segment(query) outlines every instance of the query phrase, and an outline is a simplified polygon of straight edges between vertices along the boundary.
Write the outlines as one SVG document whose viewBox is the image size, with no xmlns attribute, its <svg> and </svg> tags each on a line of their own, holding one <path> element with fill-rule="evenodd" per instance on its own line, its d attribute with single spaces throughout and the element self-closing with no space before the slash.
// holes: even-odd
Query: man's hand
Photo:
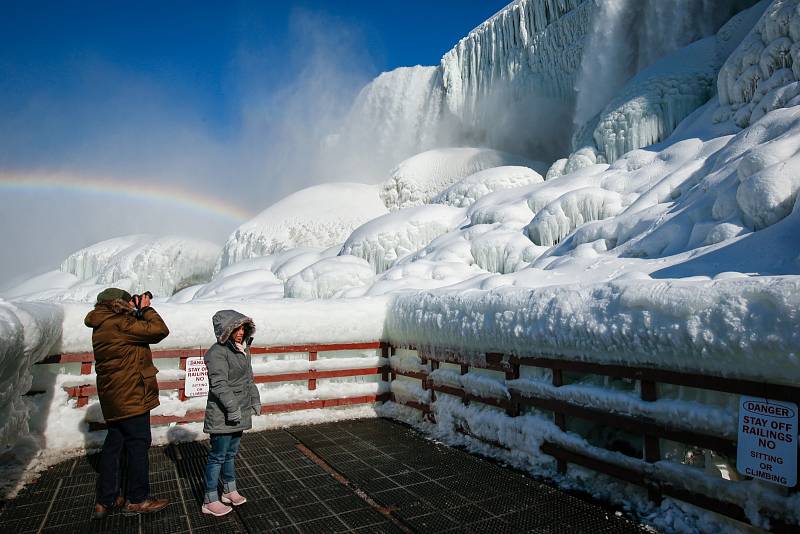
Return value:
<svg viewBox="0 0 800 534">
<path fill-rule="evenodd" d="M 150 307 L 151 303 L 151 299 L 149 294 L 150 293 L 146 292 L 145 293 L 141 295 L 140 308 L 144 309 L 145 308 Z"/>
</svg>

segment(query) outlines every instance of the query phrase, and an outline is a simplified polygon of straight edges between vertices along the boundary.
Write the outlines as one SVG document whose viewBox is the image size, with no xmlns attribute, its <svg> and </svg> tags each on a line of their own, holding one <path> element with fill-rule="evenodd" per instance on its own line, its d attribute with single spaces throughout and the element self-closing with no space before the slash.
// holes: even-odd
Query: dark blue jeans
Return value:
<svg viewBox="0 0 800 534">
<path fill-rule="evenodd" d="M 112 506 L 119 492 L 120 458 L 124 447 L 127 458 L 127 485 L 126 492 L 127 500 L 132 503 L 140 503 L 146 499 L 149 493 L 149 464 L 148 451 L 151 445 L 150 416 L 149 411 L 143 414 L 107 424 L 108 432 L 103 445 L 96 488 L 96 499 L 98 503 L 108 507 Z"/>
<path fill-rule="evenodd" d="M 235 469 L 234 460 L 239 448 L 242 432 L 226 434 L 212 434 L 210 440 L 211 447 L 208 456 L 205 474 L 206 482 L 204 501 L 206 503 L 214 502 L 219 500 L 218 486 L 221 472 L 224 493 L 236 492 Z"/>
</svg>

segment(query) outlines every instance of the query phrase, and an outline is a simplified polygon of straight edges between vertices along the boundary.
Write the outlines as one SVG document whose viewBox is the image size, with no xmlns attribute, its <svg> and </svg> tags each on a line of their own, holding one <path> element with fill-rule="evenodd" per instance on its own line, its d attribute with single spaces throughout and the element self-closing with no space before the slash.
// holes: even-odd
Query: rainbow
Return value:
<svg viewBox="0 0 800 534">
<path fill-rule="evenodd" d="M 122 180 L 115 177 L 90 177 L 60 172 L 36 172 L 15 173 L 0 171 L 0 190 L 23 192 L 39 191 L 100 194 L 167 203 L 172 205 L 213 214 L 217 216 L 237 222 L 243 222 L 252 218 L 254 214 L 233 203 L 227 202 L 219 198 L 172 186 L 154 183 L 144 179 L 140 181 Z"/>
</svg>

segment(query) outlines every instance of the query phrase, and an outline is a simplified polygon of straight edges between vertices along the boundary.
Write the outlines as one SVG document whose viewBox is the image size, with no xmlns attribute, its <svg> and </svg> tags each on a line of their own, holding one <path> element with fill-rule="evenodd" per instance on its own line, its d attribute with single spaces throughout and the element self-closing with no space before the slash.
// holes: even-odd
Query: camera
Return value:
<svg viewBox="0 0 800 534">
<path fill-rule="evenodd" d="M 135 294 L 131 296 L 130 302 L 134 305 L 135 309 L 134 316 L 140 319 L 143 315 L 144 309 L 142 309 L 142 301 L 145 296 L 149 299 L 153 299 L 153 295 L 150 291 L 146 291 L 141 294 Z M 146 306 L 145 309 L 149 307 L 150 306 Z"/>
</svg>

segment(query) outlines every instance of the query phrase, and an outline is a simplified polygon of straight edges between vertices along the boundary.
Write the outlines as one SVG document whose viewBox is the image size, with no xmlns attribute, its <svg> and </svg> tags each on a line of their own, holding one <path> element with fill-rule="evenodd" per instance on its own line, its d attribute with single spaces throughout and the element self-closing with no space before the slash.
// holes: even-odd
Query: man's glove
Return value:
<svg viewBox="0 0 800 534">
<path fill-rule="evenodd" d="M 237 409 L 226 414 L 227 422 L 231 423 L 232 424 L 238 424 L 241 420 L 241 411 L 238 407 Z"/>
</svg>

